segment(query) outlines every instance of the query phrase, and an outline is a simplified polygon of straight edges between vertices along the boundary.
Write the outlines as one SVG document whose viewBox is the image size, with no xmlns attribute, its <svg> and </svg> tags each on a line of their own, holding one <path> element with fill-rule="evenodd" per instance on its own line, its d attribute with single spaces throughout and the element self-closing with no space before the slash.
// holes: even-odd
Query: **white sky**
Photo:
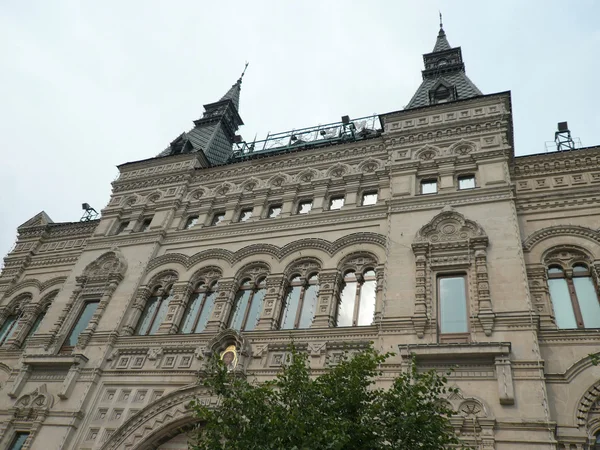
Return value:
<svg viewBox="0 0 600 450">
<path fill-rule="evenodd" d="M 573 133 L 585 146 L 600 145 L 600 115 L 597 79 L 600 69 L 600 3 L 590 0 L 562 0 L 448 1 L 444 0 L 332 1 L 185 1 L 115 0 L 93 1 L 0 0 L 0 134 L 2 159 L 0 165 L 0 256 L 9 251 L 16 237 L 16 227 L 44 209 L 55 222 L 80 220 L 82 201 L 100 210 L 107 204 L 118 164 L 154 156 L 203 114 L 203 104 L 218 100 L 238 77 L 246 60 L 251 61 L 242 88 L 240 113 L 246 125 L 239 130 L 247 140 L 264 138 L 267 133 L 337 121 L 344 114 L 357 117 L 403 109 L 421 82 L 422 54 L 432 51 L 438 29 L 438 9 L 444 13 L 444 25 L 450 45 L 461 46 L 468 75 L 484 94 L 512 90 L 516 155 L 544 152 L 544 142 L 552 140 L 557 122 L 567 120 Z"/>
</svg>

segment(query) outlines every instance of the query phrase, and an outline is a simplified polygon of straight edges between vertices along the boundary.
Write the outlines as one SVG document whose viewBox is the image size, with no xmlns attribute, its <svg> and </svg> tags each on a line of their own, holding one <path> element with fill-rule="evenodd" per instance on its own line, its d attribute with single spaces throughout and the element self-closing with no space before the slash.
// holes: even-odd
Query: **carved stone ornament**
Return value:
<svg viewBox="0 0 600 450">
<path fill-rule="evenodd" d="M 465 219 L 463 215 L 456 212 L 451 206 L 447 206 L 443 208 L 441 213 L 436 216 L 426 225 L 419 230 L 415 242 L 428 242 L 433 243 L 465 240 L 473 238 L 486 238 L 486 235 L 482 228 L 476 222 Z"/>
<path fill-rule="evenodd" d="M 442 154 L 441 150 L 437 147 L 428 144 L 416 151 L 414 155 L 415 159 L 423 161 L 431 161 L 436 157 Z"/>
<path fill-rule="evenodd" d="M 45 415 L 52 407 L 54 403 L 54 397 L 47 392 L 46 384 L 42 384 L 30 393 L 20 396 L 15 403 L 13 415 L 17 418 L 24 420 L 36 420 L 39 415 Z"/>
<path fill-rule="evenodd" d="M 118 248 L 115 247 L 108 252 L 102 255 L 87 266 L 83 272 L 83 276 L 89 280 L 98 279 L 107 279 L 113 277 L 122 277 L 127 269 L 127 263 L 124 257 Z"/>
</svg>

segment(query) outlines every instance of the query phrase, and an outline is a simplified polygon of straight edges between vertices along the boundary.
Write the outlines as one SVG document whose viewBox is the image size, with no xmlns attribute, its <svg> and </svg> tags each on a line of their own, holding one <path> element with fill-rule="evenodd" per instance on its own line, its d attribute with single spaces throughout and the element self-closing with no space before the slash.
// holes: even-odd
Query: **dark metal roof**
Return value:
<svg viewBox="0 0 600 450">
<path fill-rule="evenodd" d="M 430 105 L 429 93 L 432 87 L 440 80 L 444 81 L 456 88 L 458 99 L 464 99 L 479 96 L 483 94 L 468 77 L 464 71 L 460 71 L 452 74 L 445 75 L 436 79 L 425 79 L 421 84 L 407 106 L 406 109 Z"/>
<path fill-rule="evenodd" d="M 446 35 L 443 29 L 444 28 L 440 28 L 436 42 L 436 43 L 432 52 L 438 52 L 451 49 L 451 47 L 446 37 Z"/>
</svg>

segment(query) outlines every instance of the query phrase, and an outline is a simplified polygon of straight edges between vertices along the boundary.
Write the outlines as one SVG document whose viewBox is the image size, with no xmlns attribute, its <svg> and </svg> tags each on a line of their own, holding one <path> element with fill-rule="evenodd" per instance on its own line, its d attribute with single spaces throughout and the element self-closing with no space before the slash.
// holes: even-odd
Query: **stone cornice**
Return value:
<svg viewBox="0 0 600 450">
<path fill-rule="evenodd" d="M 507 186 L 502 187 L 483 189 L 473 196 L 473 191 L 470 191 L 469 195 L 464 195 L 460 192 L 454 193 L 440 193 L 433 195 L 421 195 L 392 200 L 392 212 L 402 212 L 415 210 L 440 209 L 447 205 L 457 206 L 461 205 L 494 202 L 505 200 L 512 200 L 514 196 L 511 188 Z"/>
<path fill-rule="evenodd" d="M 512 168 L 516 180 L 518 179 L 555 174 L 563 174 L 573 172 L 594 170 L 600 167 L 600 146 L 596 146 L 576 150 L 560 152 L 552 152 L 540 154 L 520 156 L 515 158 Z"/>
</svg>

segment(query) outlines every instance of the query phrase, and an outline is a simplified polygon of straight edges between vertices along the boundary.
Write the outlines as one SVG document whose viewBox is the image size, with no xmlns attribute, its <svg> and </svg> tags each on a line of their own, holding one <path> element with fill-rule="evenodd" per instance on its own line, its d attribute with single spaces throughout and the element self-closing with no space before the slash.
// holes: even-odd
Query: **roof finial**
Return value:
<svg viewBox="0 0 600 450">
<path fill-rule="evenodd" d="M 242 81 L 242 79 L 244 75 L 249 64 L 249 62 L 246 62 L 245 65 L 244 69 L 239 79 L 238 78 L 238 83 L 241 83 Z"/>
<path fill-rule="evenodd" d="M 439 11 L 440 25 L 440 29 L 442 29 L 443 28 L 442 15 L 441 11 Z"/>
</svg>

